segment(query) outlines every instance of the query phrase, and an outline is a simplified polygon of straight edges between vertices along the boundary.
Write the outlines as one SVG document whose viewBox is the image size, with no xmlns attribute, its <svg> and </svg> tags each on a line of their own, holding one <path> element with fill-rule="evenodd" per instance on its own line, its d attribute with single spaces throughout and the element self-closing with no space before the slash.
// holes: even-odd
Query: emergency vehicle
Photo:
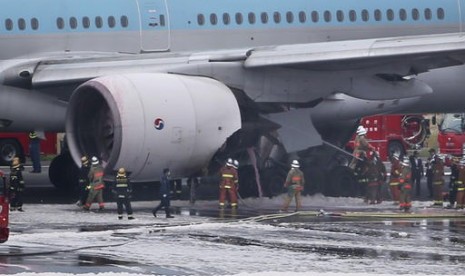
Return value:
<svg viewBox="0 0 465 276">
<path fill-rule="evenodd" d="M 8 192 L 7 188 L 5 174 L 4 176 L 1 170 L 0 171 L 0 225 L 0 243 L 3 243 L 7 241 L 9 236 L 9 230 L 8 226 L 9 220 L 9 203 L 8 196 L 7 192 Z"/>
<path fill-rule="evenodd" d="M 464 150 L 465 138 L 465 113 L 451 113 L 449 114 L 443 114 L 443 119 L 438 125 L 439 132 L 438 133 L 438 150 L 440 154 L 458 156 L 462 156 Z"/>
<path fill-rule="evenodd" d="M 26 156 L 29 156 L 29 140 L 28 133 L 14 133 L 0 132 L 0 165 L 5 166 L 9 166 L 14 156 L 20 157 L 21 161 L 24 162 Z M 45 132 L 45 138 L 41 142 L 41 154 L 50 155 L 57 154 L 57 133 L 49 133 Z"/>
<path fill-rule="evenodd" d="M 420 148 L 430 133 L 429 130 L 429 121 L 421 115 L 408 114 L 406 115 L 380 115 L 365 117 L 361 118 L 360 125 L 364 126 L 367 130 L 366 136 L 369 143 L 376 148 L 380 155 L 380 157 L 383 161 L 387 161 L 390 154 L 395 153 L 403 155 L 410 149 Z M 346 146 L 346 149 L 351 152 L 354 150 L 354 144 L 355 134 Z"/>
</svg>

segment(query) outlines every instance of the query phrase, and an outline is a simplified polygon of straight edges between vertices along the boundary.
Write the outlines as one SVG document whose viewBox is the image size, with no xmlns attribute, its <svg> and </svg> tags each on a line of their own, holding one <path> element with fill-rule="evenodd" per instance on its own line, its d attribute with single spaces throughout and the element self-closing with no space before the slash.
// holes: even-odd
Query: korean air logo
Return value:
<svg viewBox="0 0 465 276">
<path fill-rule="evenodd" d="M 155 129 L 160 130 L 162 130 L 164 128 L 164 124 L 165 124 L 163 120 L 164 119 L 158 118 L 156 120 L 155 118 L 154 125 Z"/>
</svg>

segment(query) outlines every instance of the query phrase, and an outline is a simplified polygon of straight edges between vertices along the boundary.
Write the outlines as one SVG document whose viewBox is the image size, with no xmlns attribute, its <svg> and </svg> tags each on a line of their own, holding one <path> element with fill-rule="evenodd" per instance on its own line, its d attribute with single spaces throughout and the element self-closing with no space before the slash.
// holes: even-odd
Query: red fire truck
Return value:
<svg viewBox="0 0 465 276">
<path fill-rule="evenodd" d="M 7 191 L 6 181 L 4 176 L 1 170 L 0 171 L 0 224 L 0 243 L 3 243 L 7 241 L 9 236 L 9 230 L 8 226 L 9 220 L 9 202 L 7 194 L 8 190 Z"/>
<path fill-rule="evenodd" d="M 460 156 L 464 153 L 465 135 L 465 113 L 451 113 L 449 114 L 443 114 L 442 120 L 438 125 L 439 130 L 438 135 L 438 148 L 439 153 L 447 155 Z"/>
<path fill-rule="evenodd" d="M 429 134 L 429 121 L 421 115 L 415 115 L 379 115 L 362 118 L 360 122 L 367 130 L 367 134 L 366 136 L 370 144 L 376 148 L 380 154 L 380 156 L 383 161 L 387 161 L 390 154 L 397 153 L 401 155 L 406 153 L 407 149 L 420 148 Z M 346 146 L 348 151 L 353 151 L 355 135 L 353 137 Z"/>
<path fill-rule="evenodd" d="M 0 132 L 0 165 L 6 166 L 10 164 L 14 156 L 19 156 L 23 162 L 26 156 L 29 156 L 29 140 L 28 133 L 12 133 Z M 41 154 L 49 155 L 52 154 L 57 154 L 57 133 L 49 133 L 45 132 L 45 138 L 41 142 Z"/>
</svg>

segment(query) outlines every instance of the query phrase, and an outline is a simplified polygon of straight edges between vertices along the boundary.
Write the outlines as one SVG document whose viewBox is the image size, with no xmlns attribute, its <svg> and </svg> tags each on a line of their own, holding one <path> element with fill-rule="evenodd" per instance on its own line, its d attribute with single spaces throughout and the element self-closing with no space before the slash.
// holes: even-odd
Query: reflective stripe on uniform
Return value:
<svg viewBox="0 0 465 276">
<path fill-rule="evenodd" d="M 392 182 L 388 185 L 392 186 L 396 186 L 399 185 L 399 182 Z"/>
<path fill-rule="evenodd" d="M 436 181 L 432 183 L 435 185 L 441 185 L 444 183 L 441 181 Z"/>
<path fill-rule="evenodd" d="M 465 191 L 465 188 L 457 188 L 457 191 Z"/>
<path fill-rule="evenodd" d="M 222 177 L 227 178 L 232 178 L 235 176 L 231 174 L 222 174 Z"/>
</svg>

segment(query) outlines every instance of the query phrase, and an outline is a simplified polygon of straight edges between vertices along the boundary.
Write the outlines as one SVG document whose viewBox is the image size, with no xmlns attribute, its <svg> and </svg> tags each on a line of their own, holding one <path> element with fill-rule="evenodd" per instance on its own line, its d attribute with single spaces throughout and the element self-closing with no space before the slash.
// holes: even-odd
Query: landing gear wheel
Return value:
<svg viewBox="0 0 465 276">
<path fill-rule="evenodd" d="M 359 188 L 358 183 L 353 172 L 349 167 L 345 166 L 337 166 L 331 170 L 327 177 L 328 181 L 327 181 L 324 194 L 327 196 L 336 196 L 351 197 L 355 197 L 359 195 Z"/>
<path fill-rule="evenodd" d="M 49 168 L 49 178 L 53 185 L 58 189 L 62 191 L 75 191 L 78 185 L 79 168 L 76 166 L 69 153 L 64 153 L 55 157 L 52 161 Z"/>
<path fill-rule="evenodd" d="M 3 139 L 5 140 L 0 140 L 0 165 L 5 166 L 9 166 L 14 157 L 16 156 L 20 157 L 20 158 L 23 162 L 24 160 L 22 149 L 20 145 L 16 140 L 12 139 Z"/>
</svg>

